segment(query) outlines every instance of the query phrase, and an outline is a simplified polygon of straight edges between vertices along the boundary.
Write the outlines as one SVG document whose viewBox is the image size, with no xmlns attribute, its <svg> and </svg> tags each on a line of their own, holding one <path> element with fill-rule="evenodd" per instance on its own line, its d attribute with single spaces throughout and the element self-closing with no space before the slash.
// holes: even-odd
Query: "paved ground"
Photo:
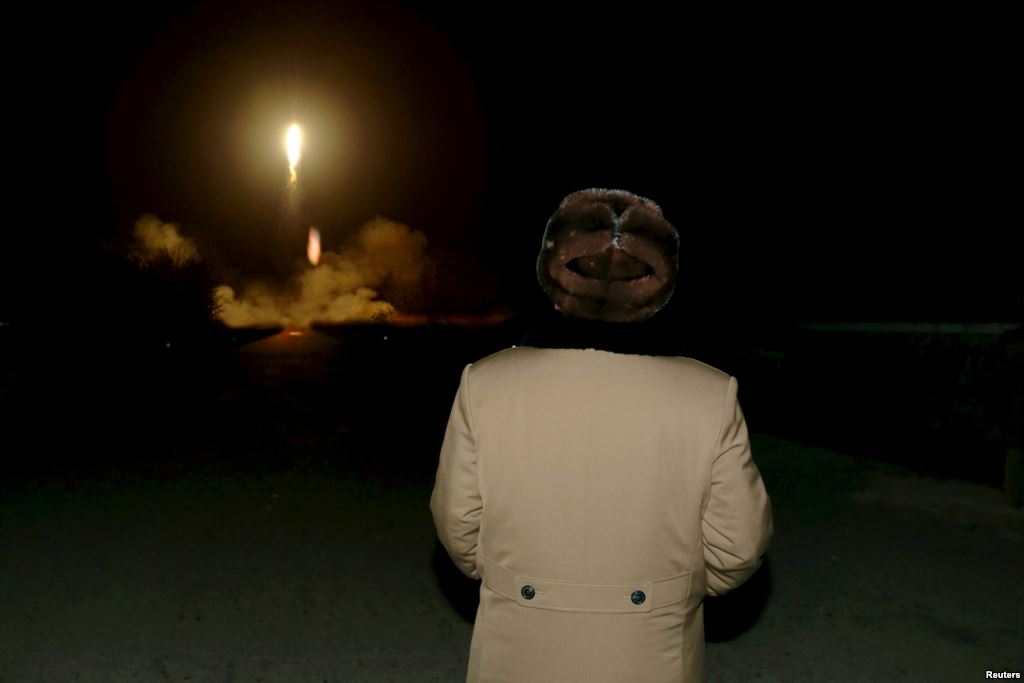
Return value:
<svg viewBox="0 0 1024 683">
<path fill-rule="evenodd" d="M 110 456 L 104 467 L 68 465 L 38 476 L 24 476 L 4 484 L 0 507 L 0 681 L 429 682 L 463 681 L 477 586 L 456 573 L 436 542 L 427 504 L 442 426 L 422 438 L 398 438 L 401 409 L 371 433 L 327 410 L 304 412 L 300 393 L 276 392 L 274 408 L 255 415 L 250 407 L 267 397 L 257 383 L 224 401 L 221 427 L 204 440 L 136 441 L 137 452 Z M 1004 506 L 999 492 L 976 484 L 933 479 L 768 435 L 754 434 L 754 450 L 775 506 L 777 534 L 764 569 L 739 591 L 706 604 L 710 681 L 985 681 L 985 670 L 1024 671 L 1024 512 Z M 429 420 L 451 406 L 437 405 Z M 64 458 L 87 457 L 72 449 Z"/>
</svg>

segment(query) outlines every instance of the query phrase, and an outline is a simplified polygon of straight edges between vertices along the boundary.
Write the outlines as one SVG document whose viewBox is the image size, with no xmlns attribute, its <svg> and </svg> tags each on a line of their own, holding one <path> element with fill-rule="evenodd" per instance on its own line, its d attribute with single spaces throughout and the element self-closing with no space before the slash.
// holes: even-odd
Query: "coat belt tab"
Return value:
<svg viewBox="0 0 1024 683">
<path fill-rule="evenodd" d="M 689 574 L 655 581 L 641 581 L 630 583 L 596 584 L 538 578 L 515 572 L 480 554 L 479 570 L 483 583 L 491 590 L 526 607 L 575 612 L 608 613 L 622 613 L 645 612 L 684 601 L 688 596 Z"/>
</svg>

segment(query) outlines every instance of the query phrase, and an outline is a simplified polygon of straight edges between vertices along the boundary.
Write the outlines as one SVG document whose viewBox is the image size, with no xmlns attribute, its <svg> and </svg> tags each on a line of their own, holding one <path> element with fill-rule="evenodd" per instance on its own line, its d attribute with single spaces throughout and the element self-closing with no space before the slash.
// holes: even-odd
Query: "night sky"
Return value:
<svg viewBox="0 0 1024 683">
<path fill-rule="evenodd" d="M 423 231 L 433 248 L 468 254 L 500 278 L 503 299 L 536 302 L 535 260 L 545 223 L 566 193 L 587 187 L 621 187 L 656 200 L 682 235 L 680 286 L 682 300 L 707 313 L 783 319 L 974 321 L 1016 320 L 1024 299 L 1010 243 L 1016 227 L 1005 210 L 1010 125 L 1003 42 L 987 38 L 985 25 L 952 17 L 686 13 L 634 3 L 614 11 L 522 4 L 507 9 L 379 3 L 211 3 L 105 9 L 75 8 L 24 20 L 13 83 L 27 128 L 16 136 L 21 183 L 8 241 L 7 291 L 60 303 L 96 271 L 95 254 L 126 239 L 135 220 L 146 212 L 185 227 L 219 263 L 252 275 L 271 270 L 286 238 L 279 233 L 285 169 L 278 135 L 293 118 L 306 127 L 302 189 L 308 220 L 319 225 L 328 243 L 338 243 L 376 214 Z"/>
</svg>

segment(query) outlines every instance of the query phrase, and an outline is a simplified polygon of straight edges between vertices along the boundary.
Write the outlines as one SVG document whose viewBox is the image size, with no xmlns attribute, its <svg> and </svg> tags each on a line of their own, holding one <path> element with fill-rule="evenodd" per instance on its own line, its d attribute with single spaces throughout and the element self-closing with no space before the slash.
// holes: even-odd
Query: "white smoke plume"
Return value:
<svg viewBox="0 0 1024 683">
<path fill-rule="evenodd" d="M 178 228 L 175 224 L 163 222 L 155 215 L 145 214 L 136 221 L 134 228 L 135 240 L 131 250 L 131 256 L 139 265 L 146 266 L 162 258 L 168 258 L 176 267 L 182 267 L 192 262 L 201 260 L 196 244 L 190 239 L 181 235 Z"/>
<path fill-rule="evenodd" d="M 228 285 L 218 286 L 214 292 L 220 318 L 227 325 L 233 327 L 258 326 L 307 326 L 314 322 L 332 323 L 386 318 L 397 312 L 392 304 L 378 298 L 379 289 L 384 286 L 400 291 L 414 289 L 422 278 L 427 264 L 426 253 L 427 239 L 425 235 L 402 224 L 378 217 L 359 228 L 354 244 L 337 252 L 324 251 L 319 266 L 305 270 L 295 278 L 291 292 L 283 293 L 273 291 L 265 285 L 252 285 L 239 295 Z"/>
</svg>

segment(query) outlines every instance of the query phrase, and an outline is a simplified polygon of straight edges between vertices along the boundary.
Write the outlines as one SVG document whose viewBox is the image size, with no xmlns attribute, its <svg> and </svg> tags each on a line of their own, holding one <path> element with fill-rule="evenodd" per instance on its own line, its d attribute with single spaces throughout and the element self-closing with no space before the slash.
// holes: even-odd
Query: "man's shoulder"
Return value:
<svg viewBox="0 0 1024 683">
<path fill-rule="evenodd" d="M 728 385 L 731 376 L 720 369 L 694 358 L 683 356 L 651 356 L 635 354 L 622 354 L 590 349 L 554 349 L 525 346 L 515 346 L 499 350 L 471 363 L 470 373 L 475 377 L 482 379 L 496 379 L 512 373 L 516 374 L 538 370 L 548 373 L 561 368 L 599 367 L 616 365 L 632 366 L 639 374 L 665 376 L 675 381 L 685 381 L 724 387 Z"/>
</svg>

